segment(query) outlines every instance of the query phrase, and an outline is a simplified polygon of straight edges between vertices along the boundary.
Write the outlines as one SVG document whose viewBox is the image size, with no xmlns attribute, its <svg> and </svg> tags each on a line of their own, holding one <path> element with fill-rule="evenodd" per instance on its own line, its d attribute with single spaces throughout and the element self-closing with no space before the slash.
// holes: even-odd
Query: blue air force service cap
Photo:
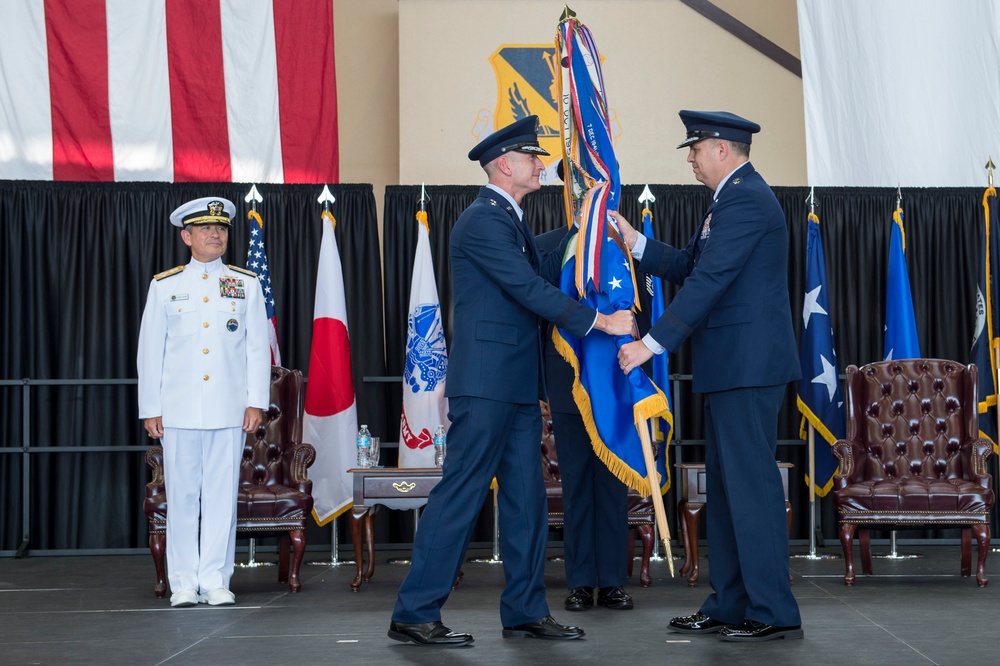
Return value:
<svg viewBox="0 0 1000 666">
<path fill-rule="evenodd" d="M 537 134 L 538 120 L 537 115 L 530 115 L 494 132 L 480 141 L 468 154 L 470 160 L 478 160 L 482 167 L 498 157 L 508 152 L 514 151 L 549 156 L 548 152 L 539 146 Z"/>
<path fill-rule="evenodd" d="M 227 226 L 231 226 L 231 219 L 235 213 L 235 206 L 231 201 L 218 197 L 204 197 L 184 203 L 170 214 L 170 221 L 174 226 L 181 227 L 188 225 L 222 224 Z"/>
<path fill-rule="evenodd" d="M 752 134 L 759 132 L 761 128 L 758 124 L 729 112 L 717 112 L 681 110 L 679 115 L 687 130 L 687 138 L 676 147 L 682 149 L 706 138 L 719 138 L 749 144 L 751 143 Z"/>
</svg>

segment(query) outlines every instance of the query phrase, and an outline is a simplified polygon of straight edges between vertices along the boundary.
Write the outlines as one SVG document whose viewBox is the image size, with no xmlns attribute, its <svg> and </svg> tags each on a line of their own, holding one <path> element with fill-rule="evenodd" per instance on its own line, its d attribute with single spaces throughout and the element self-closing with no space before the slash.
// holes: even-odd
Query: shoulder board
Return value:
<svg viewBox="0 0 1000 666">
<path fill-rule="evenodd" d="M 247 269 L 232 265 L 228 265 L 229 268 L 233 270 L 256 278 L 257 274 Z"/>
<path fill-rule="evenodd" d="M 186 265 L 180 265 L 166 271 L 154 275 L 154 279 L 158 281 L 171 276 L 178 274 L 183 271 L 186 267 Z"/>
</svg>

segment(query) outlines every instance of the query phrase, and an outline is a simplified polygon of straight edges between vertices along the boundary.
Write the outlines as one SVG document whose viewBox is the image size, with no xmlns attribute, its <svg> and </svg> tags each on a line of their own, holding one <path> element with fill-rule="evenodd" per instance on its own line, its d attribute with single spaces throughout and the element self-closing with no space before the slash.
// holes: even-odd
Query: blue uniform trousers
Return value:
<svg viewBox="0 0 1000 666">
<path fill-rule="evenodd" d="M 620 587 L 626 585 L 628 560 L 627 487 L 613 475 L 595 453 L 580 415 L 552 412 L 552 418 L 562 487 L 565 518 L 564 538 L 566 584 L 569 589 L 580 587 Z"/>
<path fill-rule="evenodd" d="M 395 622 L 425 623 L 441 620 L 441 607 L 446 601 L 463 562 L 476 520 L 481 511 L 493 477 L 497 477 L 500 526 L 500 539 L 506 585 L 501 597 L 500 614 L 503 626 L 513 626 L 534 621 L 549 614 L 544 585 L 545 552 L 548 530 L 545 492 L 542 477 L 540 446 L 541 418 L 538 404 L 516 404 L 459 395 L 449 399 L 451 425 L 442 479 L 430 494 L 415 537 L 411 568 L 400 588 L 392 617 Z"/>
<path fill-rule="evenodd" d="M 791 591 L 788 562 L 789 554 L 788 531 L 783 488 L 776 461 L 777 417 L 785 391 L 785 385 L 765 387 L 740 388 L 705 394 L 704 408 L 706 437 L 707 534 L 709 553 L 709 578 L 713 591 L 700 610 L 715 620 L 735 624 L 747 619 L 777 626 L 793 626 L 801 623 L 798 607 Z"/>
</svg>

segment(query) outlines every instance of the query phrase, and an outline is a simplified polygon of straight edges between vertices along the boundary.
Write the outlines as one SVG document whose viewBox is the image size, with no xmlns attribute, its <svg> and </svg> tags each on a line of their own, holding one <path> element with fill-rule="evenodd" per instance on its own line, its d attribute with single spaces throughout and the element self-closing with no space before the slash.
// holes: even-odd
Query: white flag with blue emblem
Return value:
<svg viewBox="0 0 1000 666">
<path fill-rule="evenodd" d="M 446 433 L 450 425 L 447 415 L 448 403 L 444 394 L 447 368 L 447 350 L 429 240 L 429 230 L 426 211 L 419 211 L 416 218 L 420 224 L 412 274 L 407 323 L 407 336 L 399 446 L 399 467 L 434 467 L 433 434 L 438 425 L 443 425 Z"/>
</svg>

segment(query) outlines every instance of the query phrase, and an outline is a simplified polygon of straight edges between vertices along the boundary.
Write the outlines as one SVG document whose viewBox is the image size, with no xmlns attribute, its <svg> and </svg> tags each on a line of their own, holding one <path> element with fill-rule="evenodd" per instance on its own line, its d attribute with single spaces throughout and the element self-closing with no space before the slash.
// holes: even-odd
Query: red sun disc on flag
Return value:
<svg viewBox="0 0 1000 666">
<path fill-rule="evenodd" d="M 308 387 L 305 403 L 305 412 L 311 415 L 321 417 L 331 416 L 348 408 L 355 400 L 354 388 L 351 373 L 350 343 L 347 329 L 342 321 L 331 318 L 319 318 L 314 321 Z"/>
</svg>

